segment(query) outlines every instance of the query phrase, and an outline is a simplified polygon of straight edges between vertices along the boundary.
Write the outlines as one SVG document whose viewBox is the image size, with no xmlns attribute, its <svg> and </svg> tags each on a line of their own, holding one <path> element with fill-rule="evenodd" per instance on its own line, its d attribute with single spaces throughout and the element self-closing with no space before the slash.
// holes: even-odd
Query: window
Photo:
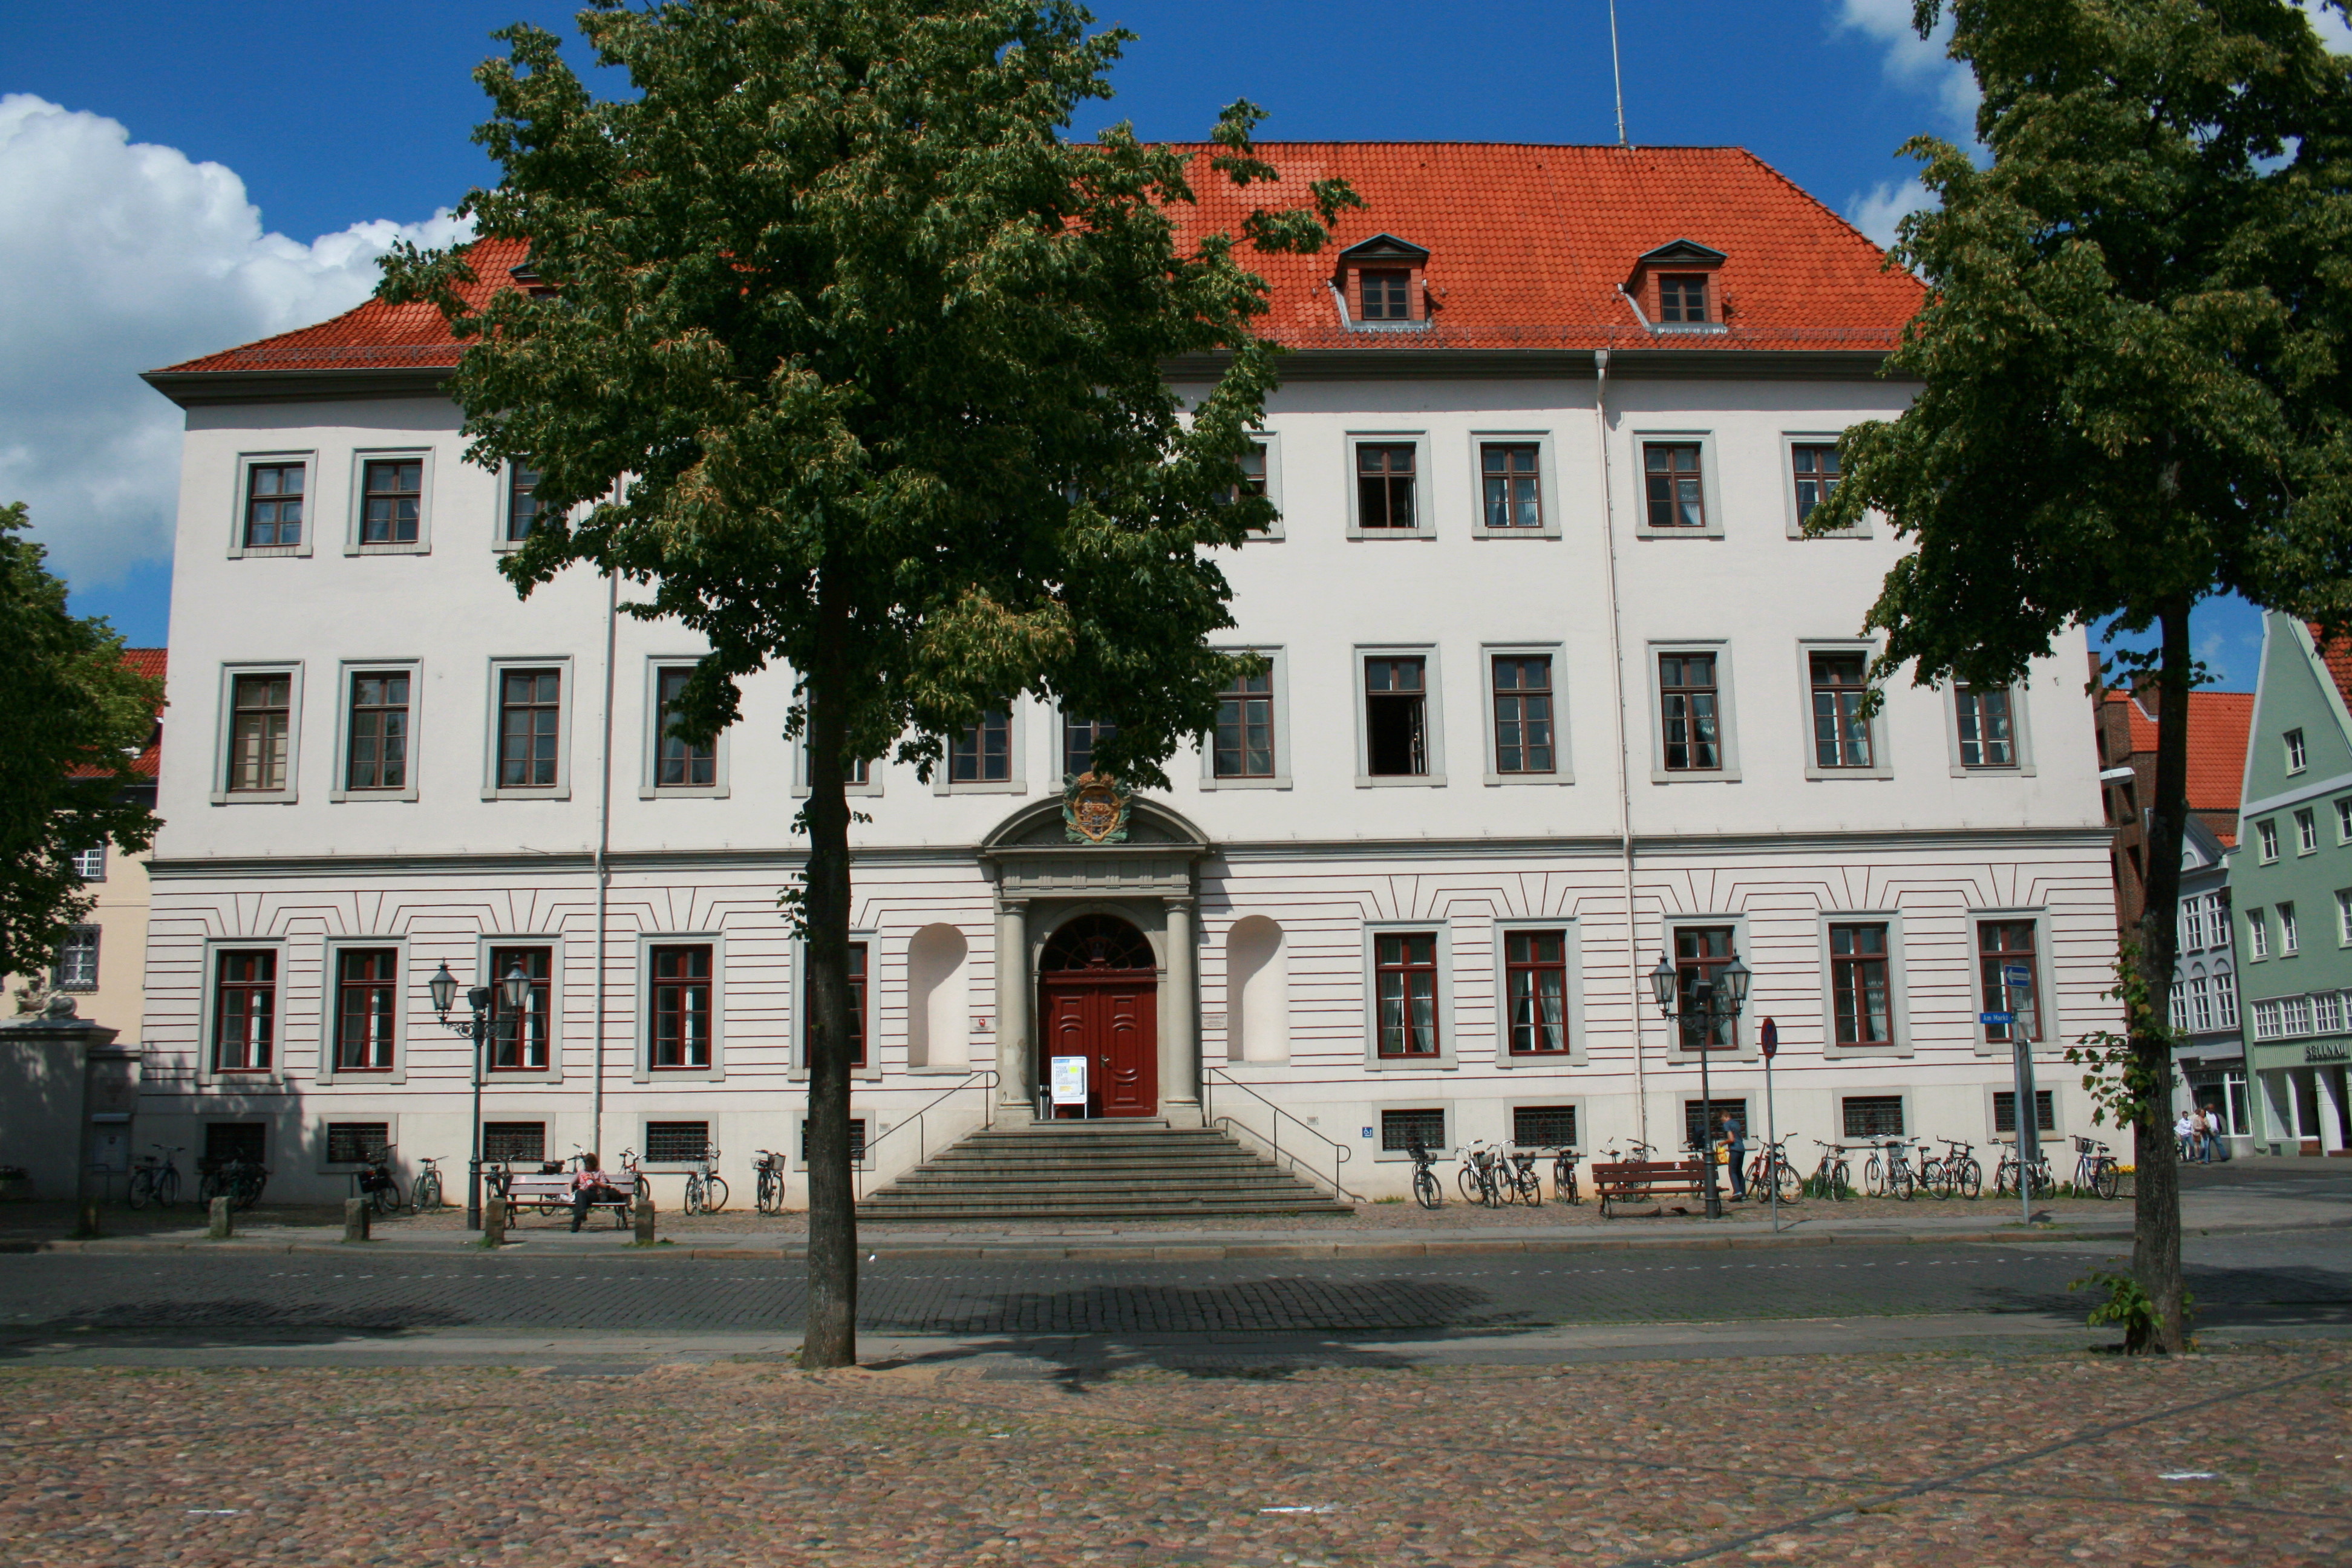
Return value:
<svg viewBox="0 0 2352 1568">
<path fill-rule="evenodd" d="M 215 1073 L 268 1072 L 273 1063 L 275 1033 L 275 951 L 224 951 L 218 953 L 213 1059 Z"/>
<path fill-rule="evenodd" d="M 848 1141 L 852 1165 L 860 1165 L 865 1162 L 866 1144 L 866 1123 L 864 1118 L 852 1118 L 848 1123 Z M 800 1156 L 802 1164 L 805 1166 L 808 1161 L 809 1133 L 807 1120 L 804 1116 L 801 1121 Z"/>
<path fill-rule="evenodd" d="M 1707 321 L 1707 279 L 1706 274 L 1666 274 L 1660 277 L 1660 320 L 1668 323 L 1702 323 Z"/>
<path fill-rule="evenodd" d="M 362 468 L 362 503 L 360 541 L 362 544 L 405 544 L 418 542 L 421 510 L 422 458 L 405 458 L 365 462 Z"/>
<path fill-rule="evenodd" d="M 1220 696 L 1213 753 L 1213 772 L 1217 778 L 1271 778 L 1277 773 L 1271 668 L 1234 677 Z"/>
<path fill-rule="evenodd" d="M 1701 471 L 1701 445 L 1697 443 L 1648 443 L 1643 445 L 1648 526 L 1653 529 L 1704 529 L 1706 525 Z"/>
<path fill-rule="evenodd" d="M 1893 1040 L 1887 924 L 1879 922 L 1831 924 L 1828 929 L 1835 1042 L 1842 1046 L 1885 1045 Z"/>
<path fill-rule="evenodd" d="M 1728 926 L 1685 926 L 1674 930 L 1679 1012 L 1685 1016 L 1678 1025 L 1680 1048 L 1685 1050 L 1727 1049 L 1734 1047 L 1733 1022 L 1726 1017 L 1711 1025 L 1699 1016 L 1696 994 L 1702 983 L 1713 987 L 1719 972 L 1728 965 L 1733 956 L 1734 928 Z"/>
<path fill-rule="evenodd" d="M 1507 774 L 1549 774 L 1556 771 L 1553 738 L 1551 658 L 1538 655 L 1502 655 L 1492 659 L 1496 773 Z"/>
<path fill-rule="evenodd" d="M 1063 721 L 1063 771 L 1066 777 L 1082 776 L 1093 771 L 1095 749 L 1100 742 L 1117 735 L 1118 724 L 1108 721 L 1073 718 L 1066 715 Z"/>
<path fill-rule="evenodd" d="M 2279 929 L 2279 946 L 2282 955 L 2294 955 L 2299 952 L 2299 929 L 2295 906 L 2292 901 L 2281 901 L 2275 907 Z"/>
<path fill-rule="evenodd" d="M 58 991 L 85 992 L 95 991 L 99 982 L 100 928 L 89 924 L 69 927 L 59 949 L 53 973 L 53 985 Z"/>
<path fill-rule="evenodd" d="M 709 1148 L 709 1122 L 705 1121 L 650 1121 L 646 1122 L 644 1162 L 650 1163 L 681 1163 L 697 1162 L 704 1158 Z"/>
<path fill-rule="evenodd" d="M 338 1071 L 390 1071 L 394 1067 L 397 997 L 397 951 L 391 949 L 343 949 L 336 953 L 335 1067 Z"/>
<path fill-rule="evenodd" d="M 2280 1031 L 2290 1037 L 2305 1037 L 2314 1031 L 2313 997 L 2307 994 L 2282 999 L 2280 1003 L 2281 1017 Z"/>
<path fill-rule="evenodd" d="M 2299 728 L 2285 732 L 2283 738 L 2285 754 L 2286 771 L 2291 773 L 2304 772 L 2307 765 L 2306 749 L 2304 731 Z"/>
<path fill-rule="evenodd" d="M 1566 1053 L 1570 1048 L 1567 1000 L 1566 940 L 1564 931 L 1514 931 L 1504 933 L 1508 1014 L 1508 1050 L 1513 1057 Z"/>
<path fill-rule="evenodd" d="M 537 521 L 540 508 L 535 491 L 541 477 L 539 470 L 519 463 L 509 468 L 507 490 L 508 506 L 505 538 L 509 542 L 520 542 L 528 538 Z"/>
<path fill-rule="evenodd" d="M 2297 836 L 2298 854 L 2315 853 L 2319 845 L 2315 812 L 2310 808 L 2295 811 L 2294 817 Z"/>
<path fill-rule="evenodd" d="M 542 945 L 492 947 L 488 953 L 488 973 L 492 989 L 490 1068 L 494 1071 L 545 1071 L 551 1067 L 552 948 Z M 509 1011 L 505 1000 L 505 980 L 519 966 L 530 982 L 529 999 L 520 1016 Z"/>
<path fill-rule="evenodd" d="M 1380 933 L 1374 941 L 1378 1016 L 1378 1054 L 1383 1058 L 1435 1058 L 1439 1053 L 1437 940 L 1434 932 Z"/>
<path fill-rule="evenodd" d="M 982 714 L 975 727 L 958 733 L 951 751 L 950 778 L 952 783 L 1002 783 L 1011 781 L 1011 721 L 1008 710 L 992 710 Z"/>
<path fill-rule="evenodd" d="M 2259 907 L 2252 907 L 2246 912 L 2249 957 L 2256 961 L 2267 959 L 2270 949 L 2268 926 L 2264 910 Z"/>
<path fill-rule="evenodd" d="M 1410 272 L 1403 270 L 1363 269 L 1359 272 L 1360 306 L 1360 319 L 1367 321 L 1402 321 L 1410 319 L 1409 294 Z"/>
<path fill-rule="evenodd" d="M 1716 772 L 1722 768 L 1717 662 L 1714 654 L 1664 654 L 1659 657 L 1661 708 L 1664 768 L 1670 772 Z"/>
<path fill-rule="evenodd" d="M 2345 1023 L 2347 994 L 2336 992 L 2314 994 L 2311 999 L 2313 1005 L 2313 1032 L 2321 1035 L 2336 1034 L 2343 1031 Z"/>
<path fill-rule="evenodd" d="M 2335 801 L 2339 843 L 2352 842 L 2352 796 L 2347 796 Z"/>
<path fill-rule="evenodd" d="M 553 788 L 559 782 L 562 671 L 551 668 L 504 669 L 500 672 L 498 784 L 499 788 Z"/>
<path fill-rule="evenodd" d="M 1365 659 L 1367 772 L 1374 777 L 1426 776 L 1430 772 L 1427 742 L 1425 660 L 1418 657 L 1377 657 Z"/>
<path fill-rule="evenodd" d="M 2259 858 L 2261 861 L 2266 863 L 2277 860 L 2280 854 L 2278 831 L 2275 819 L 2266 819 L 2256 824 Z"/>
<path fill-rule="evenodd" d="M 1694 1152 L 1700 1147 L 1703 1132 L 1711 1128 L 1717 1137 L 1721 1136 L 1720 1121 L 1727 1113 L 1745 1131 L 1749 1126 L 1746 1099 L 1712 1100 L 1688 1099 L 1684 1101 L 1685 1121 L 1684 1149 Z M 1718 1184 L 1724 1179 L 1722 1172 L 1717 1172 Z"/>
<path fill-rule="evenodd" d="M 1543 524 L 1538 463 L 1539 448 L 1536 444 L 1484 444 L 1481 448 L 1481 458 L 1485 525 L 1488 530 L 1540 529 Z"/>
<path fill-rule="evenodd" d="M 1577 1143 L 1577 1108 L 1572 1105 L 1554 1106 L 1516 1106 L 1512 1111 L 1512 1142 L 1523 1148 L 1571 1148 Z"/>
<path fill-rule="evenodd" d="M 1358 444 L 1358 527 L 1364 531 L 1412 531 L 1416 528 L 1415 498 L 1415 445 L 1410 443 L 1391 444 L 1365 442 Z"/>
<path fill-rule="evenodd" d="M 1236 488 L 1237 495 L 1263 498 L 1268 495 L 1268 455 L 1266 443 L 1252 442 L 1237 460 L 1242 477 Z"/>
<path fill-rule="evenodd" d="M 233 680 L 228 789 L 234 793 L 281 792 L 287 788 L 290 729 L 291 676 L 284 673 L 237 675 Z"/>
<path fill-rule="evenodd" d="M 483 1129 L 483 1151 L 485 1160 L 494 1162 L 541 1162 L 546 1160 L 545 1123 L 541 1121 L 498 1121 L 485 1123 Z"/>
<path fill-rule="evenodd" d="M 1906 1131 L 1902 1096 L 1897 1095 L 1843 1097 L 1842 1102 L 1843 1136 L 1850 1139 L 1878 1139 L 1902 1137 Z"/>
<path fill-rule="evenodd" d="M 1797 520 L 1801 527 L 1815 509 L 1831 499 L 1842 478 L 1838 448 L 1834 444 L 1795 444 L 1790 447 Z"/>
<path fill-rule="evenodd" d="M 2352 889 L 2340 889 L 2335 894 L 2338 921 L 2339 943 L 2343 945 L 2352 945 Z"/>
<path fill-rule="evenodd" d="M 362 1164 L 381 1158 L 388 1152 L 391 1142 L 390 1123 L 382 1121 L 365 1122 L 330 1122 L 327 1126 L 325 1162 L 330 1164 Z"/>
<path fill-rule="evenodd" d="M 2178 988 L 2173 1008 L 2176 1023 L 2185 1022 L 2192 1033 L 2209 1032 L 2213 1028 L 2213 1005 L 2208 977 L 2199 974 L 2189 977 L 2185 985 Z"/>
<path fill-rule="evenodd" d="M 1983 1011 L 2013 1014 L 2019 1021 L 2013 1025 L 1984 1024 L 1985 1038 L 1989 1043 L 2011 1043 L 2021 1037 L 2030 1040 L 2044 1039 L 2039 1004 L 2036 922 L 2032 921 L 1979 921 L 1977 929 Z M 2023 967 L 2026 982 L 2022 986 L 2008 985 L 2005 971 L 2012 965 Z"/>
<path fill-rule="evenodd" d="M 1868 769 L 1874 765 L 1870 725 L 1861 710 L 1866 689 L 1864 655 L 1858 653 L 1815 653 L 1810 657 L 1816 765 L 1822 769 Z"/>
<path fill-rule="evenodd" d="M 2238 1027 L 2240 1020 L 2238 994 L 2235 988 L 2233 974 L 2226 971 L 2212 976 L 2216 1028 L 2231 1029 Z"/>
<path fill-rule="evenodd" d="M 2017 1131 L 2016 1101 L 2014 1090 L 1996 1090 L 1993 1096 L 1994 1130 L 1996 1133 L 2014 1134 Z M 2035 1119 L 2038 1131 L 2053 1133 L 2056 1130 L 2054 1112 L 2054 1090 L 2038 1089 L 2035 1092 Z"/>
<path fill-rule="evenodd" d="M 105 846 L 101 845 L 94 847 L 77 850 L 72 853 L 72 871 L 77 879 L 85 883 L 105 881 L 107 851 Z"/>
<path fill-rule="evenodd" d="M 656 787 L 714 787 L 717 774 L 717 749 L 715 738 L 708 742 L 692 742 L 671 732 L 670 727 L 677 713 L 684 691 L 694 672 L 693 666 L 665 667 L 658 671 L 657 689 L 661 725 L 656 759 Z"/>
<path fill-rule="evenodd" d="M 868 1015 L 868 944 L 854 941 L 848 944 L 846 983 L 850 1039 L 850 1063 L 854 1069 L 867 1068 Z"/>
<path fill-rule="evenodd" d="M 268 1131 L 265 1124 L 257 1122 L 215 1122 L 206 1123 L 204 1152 L 199 1169 L 215 1168 L 232 1160 L 257 1165 L 267 1165 Z"/>
<path fill-rule="evenodd" d="M 404 672 L 356 672 L 351 677 L 345 781 L 348 791 L 404 791 L 407 787 L 410 721 L 410 676 Z"/>
<path fill-rule="evenodd" d="M 2011 694 L 2008 688 L 1984 688 L 1960 684 L 1955 688 L 1960 761 L 1964 768 L 2011 768 L 2018 763 L 2011 711 Z"/>
<path fill-rule="evenodd" d="M 1385 1152 L 1408 1151 L 1417 1140 L 1425 1148 L 1435 1151 L 1445 1147 L 1445 1111 L 1441 1108 L 1418 1108 L 1400 1110 L 1382 1110 L 1380 1114 L 1381 1149 Z"/>
<path fill-rule="evenodd" d="M 653 970 L 650 1065 L 655 1068 L 709 1068 L 712 1064 L 712 947 L 708 944 L 656 945 L 651 950 Z"/>
<path fill-rule="evenodd" d="M 300 463 L 269 463 L 249 465 L 243 538 L 247 549 L 294 546 L 300 544 L 306 466 Z"/>
</svg>

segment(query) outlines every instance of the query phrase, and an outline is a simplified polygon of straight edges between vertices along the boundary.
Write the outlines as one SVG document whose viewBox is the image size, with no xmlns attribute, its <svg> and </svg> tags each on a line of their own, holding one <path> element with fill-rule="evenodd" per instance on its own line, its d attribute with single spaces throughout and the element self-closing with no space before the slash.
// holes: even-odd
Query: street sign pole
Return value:
<svg viewBox="0 0 2352 1568">
<path fill-rule="evenodd" d="M 2022 1223 L 2032 1224 L 2032 1175 L 2040 1156 L 2038 1105 L 2032 1053 L 2032 973 L 2027 965 L 2003 963 L 2002 969 L 2003 1005 L 2011 1020 L 2009 1026 L 2012 1044 L 2015 1120 Z M 2018 1005 L 2020 992 L 2027 997 L 2028 1006 L 2021 1011 Z"/>
<path fill-rule="evenodd" d="M 1769 1199 L 1772 1228 L 1776 1235 L 1779 1228 L 1778 1197 L 1779 1166 L 1775 1110 L 1772 1085 L 1772 1065 L 1777 1053 L 1778 1035 L 1776 1020 L 1767 1016 L 1762 1022 L 1759 1032 L 1759 1049 L 1763 1058 L 1767 1105 L 1768 1134 L 1765 1178 L 1770 1192 Z"/>
</svg>

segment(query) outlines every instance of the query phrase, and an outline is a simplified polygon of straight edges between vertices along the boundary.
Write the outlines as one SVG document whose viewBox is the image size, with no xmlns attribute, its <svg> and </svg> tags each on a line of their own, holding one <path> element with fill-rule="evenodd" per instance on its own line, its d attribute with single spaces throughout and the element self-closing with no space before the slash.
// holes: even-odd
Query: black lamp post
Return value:
<svg viewBox="0 0 2352 1568">
<path fill-rule="evenodd" d="M 1746 1001 L 1752 973 L 1734 952 L 1717 980 L 1709 981 L 1703 973 L 1693 984 L 1688 1006 L 1682 1004 L 1678 973 L 1669 953 L 1662 952 L 1660 962 L 1650 976 L 1654 995 L 1663 1016 L 1678 1026 L 1696 1022 L 1703 1030 L 1700 1055 L 1703 1112 L 1699 1141 L 1706 1218 L 1720 1218 L 1723 1213 L 1712 1154 L 1714 1111 L 1709 1065 L 1717 1026 L 1738 1021 Z"/>
<path fill-rule="evenodd" d="M 454 1023 L 446 1016 L 457 997 L 458 984 L 444 962 L 426 984 L 441 1025 L 472 1041 L 471 1152 L 468 1165 L 467 1227 L 479 1231 L 482 1223 L 481 1176 L 483 1161 L 481 1102 L 487 1045 L 493 1025 L 488 1014 L 492 997 L 491 986 L 478 985 L 467 988 L 465 994 L 471 1018 Z M 512 966 L 501 984 L 507 1011 L 520 1029 L 530 1001 L 531 981 L 519 962 Z"/>
</svg>

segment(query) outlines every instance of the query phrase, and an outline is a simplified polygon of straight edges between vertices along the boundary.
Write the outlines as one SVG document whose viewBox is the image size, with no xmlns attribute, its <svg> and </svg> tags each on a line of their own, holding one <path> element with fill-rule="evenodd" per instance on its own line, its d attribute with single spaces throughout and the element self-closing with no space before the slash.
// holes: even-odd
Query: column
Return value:
<svg viewBox="0 0 2352 1568">
<path fill-rule="evenodd" d="M 1003 898 L 999 900 L 996 931 L 996 1067 L 998 1074 L 996 1121 L 1000 1124 L 1023 1125 L 1034 1121 L 1034 1101 L 1032 1098 L 1030 1007 L 1031 988 L 1025 899 Z"/>
<path fill-rule="evenodd" d="M 2317 1133 L 2323 1153 L 2332 1155 L 2345 1152 L 2344 1121 L 2344 1068 L 2323 1066 L 2314 1070 L 2319 1123 Z"/>
<path fill-rule="evenodd" d="M 1200 1025 L 1195 980 L 1194 900 L 1188 896 L 1164 899 L 1167 963 L 1165 1017 L 1169 1020 L 1170 1046 L 1163 1057 L 1167 1070 L 1161 1090 L 1162 1110 L 1173 1125 L 1198 1125 L 1202 1120 Z"/>
</svg>

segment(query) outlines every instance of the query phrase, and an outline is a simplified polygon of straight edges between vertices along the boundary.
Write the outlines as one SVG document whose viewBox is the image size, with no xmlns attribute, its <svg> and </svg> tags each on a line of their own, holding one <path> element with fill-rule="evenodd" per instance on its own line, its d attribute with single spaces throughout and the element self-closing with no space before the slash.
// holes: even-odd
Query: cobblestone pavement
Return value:
<svg viewBox="0 0 2352 1568">
<path fill-rule="evenodd" d="M 614 1379 L 487 1371 L 0 1371 L 0 1563 L 32 1568 L 542 1565 L 832 1564 L 1210 1565 L 1213 1568 L 1637 1568 L 1692 1563 L 1958 1566 L 2097 1563 L 2105 1568 L 2336 1568 L 2352 1560 L 2352 1355 L 2337 1345 L 2272 1345 L 2156 1363 L 2087 1354 L 1915 1354 L 1531 1369 L 1318 1370 L 1243 1379 L 1143 1370 L 1095 1379 L 1009 1379 L 923 1366 L 807 1375 L 774 1365 L 675 1366 Z"/>
<path fill-rule="evenodd" d="M 1400 1259 L 1288 1259 L 1274 1262 L 1043 1262 L 880 1258 L 861 1270 L 861 1321 L 870 1331 L 929 1336 L 1519 1330 L 1551 1324 L 1745 1320 L 1964 1312 L 2083 1312 L 2083 1299 L 2065 1289 L 2100 1253 L 2075 1245 L 1910 1245 L 1790 1248 L 1763 1253 L 1693 1247 L 1604 1254 L 1523 1253 Z M 82 1327 L 107 1331 L 331 1329 L 377 1331 L 467 1327 L 602 1331 L 792 1331 L 805 1310 L 798 1260 L 689 1258 L 617 1248 L 599 1256 L 425 1254 L 163 1255 L 45 1254 L 0 1257 L 0 1342 L 22 1332 Z M 2189 1247 L 2190 1287 L 2209 1311 L 2248 1322 L 2271 1313 L 2340 1318 L 2352 1304 L 2352 1237 L 2341 1231 L 2200 1239 Z"/>
</svg>

